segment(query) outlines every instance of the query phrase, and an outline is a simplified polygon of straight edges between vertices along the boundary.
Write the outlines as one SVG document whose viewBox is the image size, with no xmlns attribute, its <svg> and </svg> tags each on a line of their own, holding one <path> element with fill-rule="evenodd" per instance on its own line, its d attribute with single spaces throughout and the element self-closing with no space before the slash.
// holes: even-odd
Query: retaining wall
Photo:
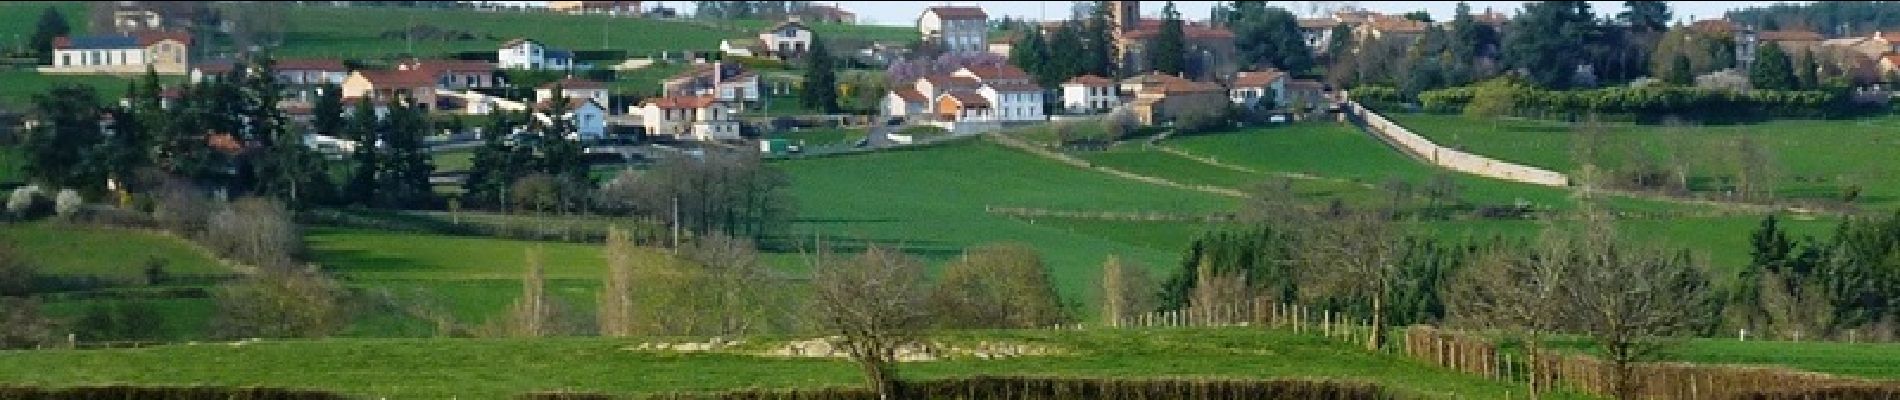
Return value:
<svg viewBox="0 0 1900 400">
<path fill-rule="evenodd" d="M 1494 178 L 1539 185 L 1561 187 L 1568 186 L 1569 180 L 1564 174 L 1539 168 L 1506 162 L 1441 146 L 1401 126 L 1355 102 L 1348 102 L 1348 109 L 1369 132 L 1403 151 L 1436 165 L 1456 171 Z"/>
</svg>

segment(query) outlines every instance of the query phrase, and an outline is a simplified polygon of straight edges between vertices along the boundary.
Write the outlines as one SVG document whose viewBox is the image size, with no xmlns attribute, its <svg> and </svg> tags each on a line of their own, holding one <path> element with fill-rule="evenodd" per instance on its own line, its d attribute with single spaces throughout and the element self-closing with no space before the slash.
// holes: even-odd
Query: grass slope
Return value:
<svg viewBox="0 0 1900 400">
<path fill-rule="evenodd" d="M 142 75 L 131 77 L 124 77 L 105 75 L 45 75 L 32 70 L 0 70 L 0 105 L 17 110 L 24 111 L 33 105 L 33 96 L 47 94 L 54 86 L 62 84 L 74 84 L 91 86 L 102 104 L 116 104 L 125 94 L 129 84 L 143 78 Z M 160 81 L 164 84 L 175 84 L 183 81 L 182 77 L 160 75 Z"/>
<path fill-rule="evenodd" d="M 570 50 L 624 50 L 635 57 L 656 55 L 660 51 L 676 51 L 694 49 L 715 49 L 721 39 L 745 36 L 738 33 L 677 21 L 588 15 L 378 7 L 333 7 L 300 6 L 290 8 L 285 44 L 275 51 L 279 57 L 373 57 L 408 52 L 412 44 L 414 55 L 442 55 L 465 51 L 494 51 L 502 42 L 521 37 L 532 38 L 555 47 Z M 431 25 L 440 29 L 468 31 L 476 37 L 472 40 L 454 41 L 416 39 L 413 43 L 399 37 L 385 38 L 380 35 L 387 31 L 401 31 L 403 26 Z"/>
<path fill-rule="evenodd" d="M 10 48 L 17 35 L 18 44 L 24 46 L 37 30 L 40 17 L 48 7 L 56 9 L 66 20 L 71 32 L 82 34 L 87 31 L 88 2 L 68 1 L 8 1 L 0 3 L 0 40 L 7 40 Z"/>
<path fill-rule="evenodd" d="M 652 353 L 622 350 L 645 339 L 570 338 L 529 340 L 421 339 L 264 342 L 237 346 L 221 344 L 185 345 L 129 350 L 0 352 L 0 383 L 61 386 L 107 383 L 156 384 L 260 385 L 331 389 L 375 398 L 506 398 L 522 392 L 561 389 L 629 394 L 756 387 L 782 388 L 857 385 L 862 381 L 855 366 L 841 360 L 779 359 L 737 355 Z M 1370 381 L 1433 397 L 1504 398 L 1525 388 L 1434 368 L 1389 355 L 1368 353 L 1346 344 L 1286 332 L 1240 329 L 1041 331 L 953 333 L 948 341 L 1002 340 L 1052 345 L 1070 351 L 1071 355 L 993 360 L 960 360 L 904 364 L 900 373 L 908 379 L 988 374 L 1017 374 L 1097 377 L 1164 377 L 1169 376 L 1333 378 Z"/>
<path fill-rule="evenodd" d="M 226 275 L 234 272 L 193 244 L 174 237 L 139 230 L 73 225 L 49 222 L 0 225 L 0 239 L 9 242 L 42 274 L 67 277 L 90 276 L 114 279 L 133 279 L 142 277 L 147 260 L 158 259 L 166 263 L 166 271 L 172 275 Z"/>
<path fill-rule="evenodd" d="M 1211 195 L 1130 181 L 1056 163 L 982 141 L 964 141 L 930 148 L 776 162 L 791 175 L 800 213 L 792 228 L 797 236 L 828 235 L 834 244 L 865 240 L 901 245 L 933 260 L 944 260 L 959 253 L 964 247 L 982 243 L 1007 241 L 1024 242 L 1040 250 L 1066 300 L 1091 300 L 1100 263 L 1111 253 L 1152 266 L 1174 263 L 1178 251 L 1130 245 L 1108 238 L 1121 233 L 1081 233 L 1071 227 L 1042 225 L 985 212 L 985 206 L 1034 207 L 1063 210 L 1194 213 L 1230 210 L 1235 201 Z M 1111 231 L 1140 230 L 1141 226 L 1108 226 Z"/>
<path fill-rule="evenodd" d="M 1665 159 L 1673 147 L 1687 147 L 1691 176 L 1702 177 L 1736 174 L 1738 153 L 1735 141 L 1747 135 L 1771 151 L 1773 162 L 1780 167 L 1779 195 L 1797 198 L 1837 198 L 1844 187 L 1857 184 L 1864 188 L 1861 202 L 1888 207 L 1900 205 L 1900 186 L 1885 178 L 1900 175 L 1900 164 L 1890 162 L 1893 154 L 1900 151 L 1900 140 L 1890 134 L 1900 127 L 1900 116 L 1885 116 L 1846 120 L 1778 120 L 1754 124 L 1672 127 L 1605 122 L 1605 151 L 1626 154 L 1641 149 Z M 1457 115 L 1410 113 L 1392 113 L 1393 120 L 1436 142 L 1504 160 L 1572 172 L 1580 167 L 1573 150 L 1577 136 L 1571 123 L 1534 120 L 1487 120 Z M 1681 135 L 1665 134 L 1672 129 L 1680 129 Z M 1628 162 L 1614 158 L 1609 162 Z"/>
</svg>

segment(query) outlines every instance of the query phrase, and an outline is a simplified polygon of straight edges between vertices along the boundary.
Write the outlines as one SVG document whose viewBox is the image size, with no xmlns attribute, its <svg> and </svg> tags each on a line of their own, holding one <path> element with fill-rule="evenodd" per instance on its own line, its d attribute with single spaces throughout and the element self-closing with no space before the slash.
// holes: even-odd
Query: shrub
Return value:
<svg viewBox="0 0 1900 400">
<path fill-rule="evenodd" d="M 323 337 L 336 333 L 347 321 L 342 303 L 343 289 L 336 283 L 314 273 L 291 271 L 270 271 L 218 287 L 213 297 L 218 309 L 212 325 L 217 336 L 229 338 L 256 337 Z"/>
<path fill-rule="evenodd" d="M 1323 399 L 1346 400 L 1392 398 L 1393 394 L 1376 385 L 1362 383 L 1298 380 L 1161 379 L 1153 380 L 1132 380 L 1038 377 L 1003 377 L 977 376 L 940 380 L 899 382 L 892 398 L 913 399 L 966 399 L 971 400 L 1004 399 L 1043 400 L 1089 399 L 1094 400 L 1156 399 L 1200 400 L 1215 399 Z M 770 391 L 753 390 L 698 394 L 665 394 L 648 397 L 654 400 L 668 399 L 721 400 L 870 400 L 879 398 L 871 390 L 859 388 L 826 388 Z"/>
<path fill-rule="evenodd" d="M 27 263 L 14 246 L 0 241 L 0 296 L 12 297 L 29 295 L 36 289 L 34 284 L 36 273 L 31 265 Z"/>
<path fill-rule="evenodd" d="M 213 200 L 202 190 L 186 180 L 169 177 L 159 179 L 157 192 L 153 194 L 153 217 L 160 226 L 183 236 L 194 236 L 206 229 L 213 206 Z"/>
<path fill-rule="evenodd" d="M 39 300 L 29 297 L 0 297 L 0 349 L 34 348 L 56 343 L 55 322 L 41 313 Z"/>
<path fill-rule="evenodd" d="M 75 191 L 71 189 L 61 189 L 57 194 L 55 198 L 55 211 L 58 216 L 62 218 L 73 218 L 80 210 L 84 203 L 83 198 Z"/>
<path fill-rule="evenodd" d="M 0 386 L 0 399 L 78 400 L 83 399 L 162 399 L 195 400 L 342 400 L 349 397 L 334 393 L 304 390 L 272 388 L 201 387 L 148 387 L 114 386 L 49 389 L 33 387 L 22 387 Z"/>
<path fill-rule="evenodd" d="M 32 218 L 43 212 L 44 202 L 44 194 L 38 185 L 27 185 L 15 189 L 11 194 L 8 200 L 7 207 L 8 212 L 19 218 L 28 219 Z"/>
<path fill-rule="evenodd" d="M 222 256 L 262 268 L 286 268 L 292 265 L 302 246 L 301 235 L 288 210 L 275 200 L 260 198 L 244 198 L 227 205 L 211 217 L 205 237 L 206 244 Z"/>
</svg>

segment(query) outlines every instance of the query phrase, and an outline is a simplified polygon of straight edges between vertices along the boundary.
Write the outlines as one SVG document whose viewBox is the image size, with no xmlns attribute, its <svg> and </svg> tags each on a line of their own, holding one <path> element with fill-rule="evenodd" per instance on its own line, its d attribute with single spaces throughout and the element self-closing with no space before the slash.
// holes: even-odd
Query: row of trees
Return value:
<svg viewBox="0 0 1900 400">
<path fill-rule="evenodd" d="M 1089 75 L 1113 77 L 1117 74 L 1116 44 L 1111 31 L 1109 11 L 1106 7 L 1094 7 L 1085 19 L 1067 21 L 1045 36 L 1039 26 L 1027 23 L 1009 27 L 1020 32 L 1020 37 L 1012 46 L 1007 61 L 1027 72 L 1040 84 L 1046 87 L 1053 87 L 1076 76 Z"/>
<path fill-rule="evenodd" d="M 1855 111 L 1848 104 L 1849 97 L 1844 90 L 1755 90 L 1746 92 L 1674 86 L 1615 87 L 1587 90 L 1543 90 L 1511 77 L 1500 77 L 1477 85 L 1433 90 L 1419 93 L 1417 98 L 1424 109 L 1439 112 L 1459 112 L 1486 117 L 1518 115 L 1523 116 L 1551 116 L 1569 120 L 1592 114 L 1633 116 L 1644 121 L 1659 121 L 1667 117 L 1687 118 L 1700 120 L 1774 117 L 1831 117 Z M 1388 96 L 1403 95 L 1391 90 L 1364 90 L 1353 94 L 1356 98 L 1379 102 L 1399 100 Z"/>
</svg>

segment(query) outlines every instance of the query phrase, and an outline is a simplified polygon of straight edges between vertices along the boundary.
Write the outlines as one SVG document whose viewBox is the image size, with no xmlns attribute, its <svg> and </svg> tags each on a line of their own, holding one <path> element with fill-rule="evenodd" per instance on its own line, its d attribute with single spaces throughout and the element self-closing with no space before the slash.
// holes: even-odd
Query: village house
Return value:
<svg viewBox="0 0 1900 400">
<path fill-rule="evenodd" d="M 601 14 L 619 16 L 640 16 L 642 1 L 547 1 L 547 7 L 550 11 L 574 14 Z"/>
<path fill-rule="evenodd" d="M 1375 40 L 1383 40 L 1389 38 L 1400 41 L 1410 41 L 1422 37 L 1430 27 L 1429 23 L 1414 20 L 1400 16 L 1380 15 L 1375 15 L 1371 21 L 1357 26 L 1353 31 L 1355 39 L 1363 43 Z"/>
<path fill-rule="evenodd" d="M 532 39 L 518 38 L 504 43 L 497 51 L 497 65 L 502 69 L 551 70 L 573 70 L 573 52 L 548 47 L 541 43 Z"/>
<path fill-rule="evenodd" d="M 746 71 L 736 63 L 713 62 L 694 65 L 686 71 L 662 81 L 662 89 L 664 94 L 683 96 L 706 95 L 714 97 L 716 101 L 726 102 L 737 108 L 744 109 L 761 101 L 761 82 L 757 74 Z"/>
<path fill-rule="evenodd" d="M 163 75 L 184 75 L 188 74 L 191 35 L 183 33 L 145 32 L 131 35 L 118 35 L 59 37 L 54 40 L 53 65 L 38 68 L 41 73 L 54 74 L 109 74 L 122 75 L 143 74 L 149 69 Z"/>
<path fill-rule="evenodd" d="M 413 59 L 396 65 L 398 70 L 409 71 L 418 71 L 435 79 L 439 88 L 453 90 L 488 88 L 500 87 L 502 83 L 496 78 L 496 64 L 481 61 L 434 59 L 417 60 Z"/>
<path fill-rule="evenodd" d="M 381 103 L 403 98 L 410 98 L 421 104 L 432 106 L 436 103 L 436 95 L 437 81 L 436 77 L 420 70 L 359 70 L 351 73 L 345 80 L 343 86 L 343 96 L 347 99 L 361 99 Z"/>
<path fill-rule="evenodd" d="M 1233 79 L 1228 90 L 1231 103 L 1246 109 L 1266 109 L 1281 108 L 1287 106 L 1287 86 L 1288 77 L 1285 72 L 1274 69 L 1269 69 L 1261 71 L 1253 71 L 1241 72 Z"/>
<path fill-rule="evenodd" d="M 960 90 L 941 93 L 934 102 L 936 120 L 944 122 L 989 122 L 995 119 L 993 107 L 985 98 L 978 94 L 970 91 Z"/>
<path fill-rule="evenodd" d="M 1746 71 L 1755 59 L 1762 44 L 1767 43 L 1774 43 L 1786 53 L 1791 55 L 1804 51 L 1808 51 L 1821 44 L 1823 38 L 1820 34 L 1809 31 L 1757 31 L 1751 28 L 1735 29 L 1735 48 L 1734 52 L 1737 67 Z"/>
<path fill-rule="evenodd" d="M 906 87 L 899 87 L 887 94 L 885 104 L 885 114 L 889 116 L 906 117 L 936 115 L 938 96 L 950 91 L 973 91 L 981 85 L 974 77 L 942 74 L 919 78 Z"/>
<path fill-rule="evenodd" d="M 1083 75 L 1071 79 L 1061 85 L 1063 108 L 1070 114 L 1086 114 L 1103 113 L 1119 105 L 1120 101 L 1116 90 L 1114 81 L 1102 77 L 1091 75 Z"/>
<path fill-rule="evenodd" d="M 1124 88 L 1137 88 L 1133 100 L 1129 104 L 1130 109 L 1141 124 L 1152 125 L 1172 121 L 1191 112 L 1204 112 L 1221 108 L 1228 102 L 1227 92 L 1217 84 L 1193 81 L 1162 74 L 1152 73 L 1147 75 L 1129 78 L 1122 83 Z"/>
<path fill-rule="evenodd" d="M 199 17 L 200 11 L 204 6 L 195 2 L 163 1 L 115 1 L 111 10 L 111 28 L 119 34 L 128 34 L 165 31 L 182 32 L 193 26 L 193 22 Z"/>
<path fill-rule="evenodd" d="M 794 17 L 790 20 L 778 23 L 759 35 L 760 44 L 766 50 L 766 54 L 781 59 L 789 59 L 803 56 L 811 46 L 813 35 L 811 30 Z"/>
<path fill-rule="evenodd" d="M 1277 96 L 1280 100 L 1277 108 L 1292 111 L 1298 115 L 1309 115 L 1325 112 L 1332 103 L 1326 84 L 1317 80 L 1301 79 L 1285 79 L 1285 91 Z"/>
<path fill-rule="evenodd" d="M 554 97 L 555 88 L 560 88 L 562 96 L 572 99 L 588 99 L 607 109 L 611 110 L 610 96 L 608 88 L 604 83 L 578 78 L 569 77 L 544 84 L 536 89 L 536 98 L 545 101 Z"/>
<path fill-rule="evenodd" d="M 924 42 L 937 44 L 944 52 L 986 52 L 986 36 L 989 29 L 986 12 L 978 7 L 928 7 L 918 19 L 918 26 Z"/>
<path fill-rule="evenodd" d="M 818 23 L 841 24 L 856 24 L 857 18 L 856 14 L 846 10 L 834 3 L 833 5 L 812 5 L 807 7 L 803 13 L 809 17 L 811 21 Z"/>
<path fill-rule="evenodd" d="M 647 136 L 651 137 L 701 141 L 736 140 L 740 138 L 740 123 L 735 116 L 737 111 L 709 96 L 665 96 L 648 100 L 637 110 Z"/>
<path fill-rule="evenodd" d="M 977 94 L 985 99 L 994 113 L 992 117 L 995 121 L 1008 122 L 1042 121 L 1047 119 L 1043 107 L 1043 91 L 1041 87 L 1031 82 L 1031 77 L 1024 71 L 1014 66 L 1004 65 L 996 67 L 966 67 L 952 73 L 951 76 L 971 78 L 978 82 Z"/>
<path fill-rule="evenodd" d="M 737 39 L 722 39 L 720 45 L 720 52 L 729 56 L 744 57 L 756 57 L 766 53 L 763 42 L 755 38 L 741 38 Z"/>
<path fill-rule="evenodd" d="M 590 98 L 569 98 L 568 103 L 568 109 L 560 118 L 569 121 L 576 130 L 567 138 L 584 141 L 593 141 L 605 138 L 607 112 L 604 106 Z M 536 103 L 534 110 L 534 117 L 542 124 L 550 125 L 555 122 L 551 113 L 555 104 L 547 99 Z"/>
</svg>

